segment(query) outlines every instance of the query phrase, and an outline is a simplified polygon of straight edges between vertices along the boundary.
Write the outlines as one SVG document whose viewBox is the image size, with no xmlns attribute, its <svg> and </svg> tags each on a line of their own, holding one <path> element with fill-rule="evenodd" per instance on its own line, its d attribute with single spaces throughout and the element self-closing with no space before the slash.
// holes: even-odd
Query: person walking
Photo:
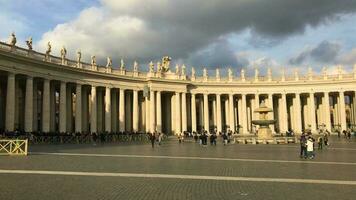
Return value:
<svg viewBox="0 0 356 200">
<path fill-rule="evenodd" d="M 324 140 L 324 145 L 327 146 L 329 145 L 328 139 L 328 135 L 326 132 L 324 135 L 323 142 Z"/>
<path fill-rule="evenodd" d="M 162 141 L 163 135 L 162 133 L 159 133 L 158 138 L 158 143 L 160 146 Z"/>
</svg>

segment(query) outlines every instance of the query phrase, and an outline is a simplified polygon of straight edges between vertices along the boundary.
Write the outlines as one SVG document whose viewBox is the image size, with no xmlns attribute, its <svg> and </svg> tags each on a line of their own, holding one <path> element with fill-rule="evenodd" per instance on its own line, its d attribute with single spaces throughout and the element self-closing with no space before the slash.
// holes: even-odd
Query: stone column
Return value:
<svg viewBox="0 0 356 200">
<path fill-rule="evenodd" d="M 138 92 L 137 90 L 133 90 L 133 131 L 136 132 L 138 131 L 138 122 L 139 118 L 138 109 Z"/>
<path fill-rule="evenodd" d="M 286 97 L 286 93 L 282 93 L 281 96 L 282 96 L 281 99 L 281 110 L 282 118 L 280 128 L 280 132 L 284 134 L 285 134 L 288 128 L 287 115 L 288 115 L 287 110 L 287 104 Z"/>
<path fill-rule="evenodd" d="M 229 122 L 230 130 L 234 132 L 235 130 L 235 125 L 234 121 L 235 123 L 234 116 L 234 101 L 233 94 L 229 94 Z"/>
<path fill-rule="evenodd" d="M 255 95 L 254 109 L 253 107 L 252 112 L 253 114 L 251 115 L 255 116 L 252 118 L 255 120 L 259 119 L 259 113 L 255 113 L 255 111 L 254 113 L 255 109 L 259 108 L 260 105 L 259 100 L 260 100 L 259 95 L 257 92 Z"/>
<path fill-rule="evenodd" d="M 145 98 L 145 119 L 146 123 L 145 124 L 145 128 L 146 132 L 150 132 L 150 101 L 147 95 Z"/>
<path fill-rule="evenodd" d="M 7 90 L 6 101 L 6 110 L 5 125 L 5 129 L 8 131 L 14 131 L 15 127 L 15 74 L 10 72 L 8 72 Z"/>
<path fill-rule="evenodd" d="M 27 76 L 26 82 L 26 86 L 25 109 L 25 132 L 33 132 L 33 77 L 29 76 Z"/>
<path fill-rule="evenodd" d="M 111 94 L 111 120 L 112 132 L 116 132 L 118 131 L 117 127 L 118 127 L 117 121 L 118 123 L 118 94 L 116 90 L 117 89 L 112 89 Z"/>
<path fill-rule="evenodd" d="M 203 110 L 204 114 L 204 130 L 205 130 L 209 133 L 210 133 L 209 128 L 209 116 L 208 101 L 208 94 L 204 94 L 203 96 L 204 112 Z"/>
<path fill-rule="evenodd" d="M 107 132 L 111 132 L 111 89 L 110 87 L 106 87 L 105 94 L 105 131 Z"/>
<path fill-rule="evenodd" d="M 60 94 L 59 111 L 59 132 L 61 133 L 65 133 L 66 131 L 67 126 L 66 123 L 67 122 L 66 115 L 67 117 L 66 110 L 67 109 L 66 102 L 66 92 L 67 94 L 66 87 L 66 82 L 62 81 L 61 80 L 60 87 Z"/>
<path fill-rule="evenodd" d="M 316 131 L 316 122 L 315 107 L 315 103 L 314 94 L 315 93 L 311 92 L 309 97 L 310 99 L 309 104 L 310 102 L 309 110 L 310 108 L 309 112 L 311 121 L 310 120 L 311 125 L 311 129 L 312 133 L 315 133 Z"/>
<path fill-rule="evenodd" d="M 156 126 L 155 121 L 155 91 L 151 90 L 150 91 L 150 131 L 153 132 L 155 131 L 155 124 Z"/>
<path fill-rule="evenodd" d="M 326 128 L 329 131 L 331 131 L 331 126 L 330 111 L 329 93 L 328 92 L 324 92 L 324 107 L 325 113 L 324 113 L 325 115 L 324 116 Z"/>
<path fill-rule="evenodd" d="M 124 132 L 125 130 L 125 90 L 121 88 L 120 87 L 119 96 L 119 130 L 120 132 Z"/>
<path fill-rule="evenodd" d="M 76 105 L 75 122 L 75 132 L 82 132 L 82 93 L 81 88 L 82 90 L 82 85 L 77 83 L 76 86 Z"/>
<path fill-rule="evenodd" d="M 45 132 L 49 132 L 50 128 L 50 80 L 46 79 L 44 79 L 43 87 L 43 91 L 42 114 L 42 131 Z"/>
<path fill-rule="evenodd" d="M 157 113 L 156 111 L 157 123 L 156 121 L 157 127 L 156 125 L 157 129 L 157 132 L 161 133 L 162 131 L 162 116 L 161 99 L 161 91 L 157 91 L 156 94 L 156 107 Z"/>
<path fill-rule="evenodd" d="M 229 126 L 230 122 L 229 117 L 229 100 L 226 98 L 224 102 L 225 110 L 225 126 Z"/>
<path fill-rule="evenodd" d="M 246 112 L 247 107 L 246 98 L 246 94 L 241 94 L 242 108 L 241 110 L 242 114 L 241 112 L 242 122 L 242 134 L 248 134 L 247 127 L 248 127 L 247 120 L 247 114 L 246 116 L 247 110 Z"/>
<path fill-rule="evenodd" d="M 216 94 L 216 98 L 217 110 L 217 131 L 218 133 L 216 134 L 219 134 L 219 132 L 222 132 L 222 126 L 221 111 L 221 96 L 220 94 Z"/>
<path fill-rule="evenodd" d="M 273 111 L 268 113 L 268 119 L 274 120 L 272 119 L 274 119 L 274 115 L 273 100 L 273 94 L 271 93 L 268 94 L 268 99 L 267 103 L 268 107 L 272 109 Z M 271 124 L 270 127 L 272 131 L 272 133 L 275 133 L 275 125 L 273 124 Z"/>
<path fill-rule="evenodd" d="M 301 113 L 301 108 L 300 93 L 296 93 L 295 96 L 296 100 L 295 101 L 296 104 L 294 108 L 295 108 L 295 112 L 294 110 L 296 122 L 295 132 L 299 134 L 302 132 L 302 123 L 301 118 L 302 120 Z"/>
<path fill-rule="evenodd" d="M 196 103 L 195 94 L 192 93 L 191 96 L 191 106 L 192 122 L 192 132 L 196 132 L 197 131 L 196 118 Z"/>
<path fill-rule="evenodd" d="M 180 94 L 181 93 L 177 92 L 175 94 L 176 99 L 175 104 L 176 108 L 175 112 L 176 116 L 176 127 L 175 125 L 176 130 L 176 134 L 182 133 L 181 132 L 181 115 L 180 100 Z"/>
<path fill-rule="evenodd" d="M 91 133 L 96 133 L 97 131 L 97 101 L 96 90 L 96 86 L 92 86 L 91 89 L 91 110 L 90 121 Z"/>
<path fill-rule="evenodd" d="M 345 100 L 344 95 L 344 91 L 340 91 L 339 93 L 340 105 L 340 115 L 341 131 L 348 129 L 347 128 L 346 117 Z"/>
<path fill-rule="evenodd" d="M 187 131 L 187 112 L 186 97 L 186 93 L 183 92 L 182 95 L 182 132 Z"/>
</svg>

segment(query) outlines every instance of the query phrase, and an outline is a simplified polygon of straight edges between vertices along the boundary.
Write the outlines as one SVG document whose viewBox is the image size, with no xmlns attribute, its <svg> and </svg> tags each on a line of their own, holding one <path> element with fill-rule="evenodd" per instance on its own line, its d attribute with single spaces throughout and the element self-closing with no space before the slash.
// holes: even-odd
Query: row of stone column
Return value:
<svg viewBox="0 0 356 200">
<path fill-rule="evenodd" d="M 286 93 L 281 93 L 281 98 L 278 99 L 278 125 L 281 132 L 285 132 L 291 125 L 295 132 L 300 133 L 302 129 L 302 123 L 306 121 L 310 122 L 312 132 L 316 132 L 316 119 L 314 93 L 310 91 L 307 105 L 308 107 L 307 115 L 302 115 L 302 106 L 300 93 L 295 93 L 293 100 L 293 108 L 289 108 L 289 112 L 291 121 L 288 127 L 288 113 Z M 235 94 L 228 94 L 225 103 L 225 120 L 230 129 L 234 131 L 236 126 L 240 124 L 242 133 L 248 133 L 251 123 L 250 119 L 257 119 L 257 115 L 252 111 L 259 106 L 260 100 L 260 94 L 254 94 L 254 105 L 248 112 L 247 99 L 247 94 L 239 94 L 237 106 L 235 109 Z M 82 102 L 91 103 L 90 120 L 90 132 L 97 132 L 98 117 L 97 114 L 97 86 L 91 86 L 90 97 L 90 102 L 84 102 L 85 98 L 82 98 L 82 85 L 76 82 L 75 92 L 76 96 L 75 105 L 75 132 L 82 132 L 83 110 Z M 162 133 L 162 124 L 161 91 L 150 90 L 149 96 L 145 97 L 145 131 L 150 132 L 157 131 Z M 119 122 L 119 131 L 125 131 L 125 88 L 119 89 L 119 119 L 112 120 L 112 108 L 117 102 L 112 103 L 111 92 L 112 88 L 105 86 L 104 113 L 105 118 L 104 131 L 112 132 L 112 122 L 116 123 Z M 174 132 L 177 133 L 188 131 L 188 123 L 187 92 L 176 92 L 170 108 L 175 110 L 174 115 Z M 15 74 L 9 72 L 7 83 L 6 107 L 5 130 L 14 131 L 15 117 Z M 27 75 L 26 79 L 25 100 L 25 117 L 24 128 L 26 132 L 32 132 L 34 122 L 33 95 L 34 97 L 33 77 Z M 51 88 L 49 79 L 43 79 L 42 120 L 42 132 L 49 132 L 51 125 Z M 67 104 L 72 103 L 70 98 L 68 99 L 66 82 L 61 81 L 59 95 L 59 132 L 65 132 L 68 130 L 67 125 L 68 114 Z M 213 94 L 214 98 L 214 123 L 218 132 L 223 131 L 222 118 L 222 94 Z M 333 115 L 339 122 L 342 130 L 346 130 L 346 116 L 344 92 L 340 91 L 338 97 L 338 101 L 337 111 Z M 132 130 L 135 132 L 139 131 L 139 111 L 138 90 L 132 90 Z M 324 92 L 322 100 L 322 121 L 325 125 L 326 129 L 331 130 L 329 92 Z M 197 109 L 196 105 L 197 94 L 191 93 L 190 111 L 191 131 L 197 131 Z M 202 110 L 203 128 L 209 132 L 209 98 L 208 94 L 202 94 L 203 108 Z M 270 92 L 265 100 L 268 107 L 274 107 L 273 98 L 273 94 Z M 268 117 L 271 119 L 275 118 L 272 112 Z"/>
</svg>

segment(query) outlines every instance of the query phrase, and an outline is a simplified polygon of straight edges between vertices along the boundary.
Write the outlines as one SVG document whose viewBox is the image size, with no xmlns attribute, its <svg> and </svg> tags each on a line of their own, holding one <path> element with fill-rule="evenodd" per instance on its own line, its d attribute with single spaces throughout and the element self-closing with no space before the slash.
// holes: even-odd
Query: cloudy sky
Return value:
<svg viewBox="0 0 356 200">
<path fill-rule="evenodd" d="M 152 60 L 157 63 L 164 54 L 172 57 L 173 63 L 184 64 L 189 67 L 194 66 L 198 71 L 204 67 L 210 69 L 212 74 L 213 69 L 218 67 L 223 70 L 231 66 L 237 74 L 243 67 L 251 74 L 254 68 L 259 68 L 263 74 L 269 66 L 276 72 L 282 68 L 286 68 L 291 74 L 297 66 L 302 72 L 311 66 L 317 73 L 324 66 L 329 67 L 329 73 L 335 71 L 335 65 L 343 65 L 345 70 L 351 70 L 356 61 L 356 0 L 195 0 L 62 0 L 0 0 L 0 41 L 7 41 L 11 32 L 15 30 L 20 46 L 25 46 L 24 42 L 29 36 L 33 36 L 35 50 L 44 51 L 47 42 L 51 41 L 53 48 L 53 54 L 59 54 L 59 50 L 63 45 L 68 49 L 69 57 L 74 58 L 77 49 L 81 49 L 84 58 L 88 63 L 91 55 L 96 55 L 100 64 L 105 65 L 106 56 L 112 56 L 114 65 L 119 65 L 121 57 L 130 66 L 135 59 L 139 62 L 141 68 L 148 68 L 147 63 Z"/>
</svg>

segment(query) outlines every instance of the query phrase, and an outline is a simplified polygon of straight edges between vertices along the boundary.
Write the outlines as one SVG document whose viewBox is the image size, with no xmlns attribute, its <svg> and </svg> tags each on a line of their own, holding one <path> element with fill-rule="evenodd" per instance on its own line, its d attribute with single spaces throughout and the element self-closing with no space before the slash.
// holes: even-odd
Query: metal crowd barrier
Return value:
<svg viewBox="0 0 356 200">
<path fill-rule="evenodd" d="M 4 140 L 0 140 L 0 155 L 27 155 L 28 151 L 28 140 L 16 140 L 18 139 L 13 140 L 7 139 L 2 139 Z"/>
</svg>

